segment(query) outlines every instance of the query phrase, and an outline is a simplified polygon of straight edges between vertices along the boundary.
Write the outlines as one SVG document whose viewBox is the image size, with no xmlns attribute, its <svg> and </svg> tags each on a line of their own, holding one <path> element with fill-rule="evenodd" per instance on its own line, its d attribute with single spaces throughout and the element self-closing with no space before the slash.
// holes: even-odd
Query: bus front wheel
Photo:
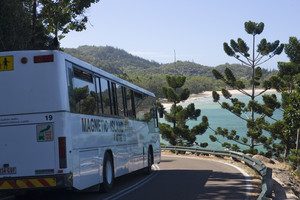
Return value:
<svg viewBox="0 0 300 200">
<path fill-rule="evenodd" d="M 114 169 L 112 157 L 108 152 L 105 155 L 104 159 L 103 170 L 103 190 L 104 192 L 108 192 L 112 189 L 114 181 Z"/>
</svg>

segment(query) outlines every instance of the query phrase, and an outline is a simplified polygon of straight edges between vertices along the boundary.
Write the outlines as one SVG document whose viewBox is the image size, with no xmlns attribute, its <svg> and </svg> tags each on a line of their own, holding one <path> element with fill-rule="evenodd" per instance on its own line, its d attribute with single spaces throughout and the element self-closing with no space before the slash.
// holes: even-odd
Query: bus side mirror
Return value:
<svg viewBox="0 0 300 200">
<path fill-rule="evenodd" d="M 162 118 L 163 118 L 163 108 L 159 107 L 158 106 L 159 117 Z"/>
</svg>

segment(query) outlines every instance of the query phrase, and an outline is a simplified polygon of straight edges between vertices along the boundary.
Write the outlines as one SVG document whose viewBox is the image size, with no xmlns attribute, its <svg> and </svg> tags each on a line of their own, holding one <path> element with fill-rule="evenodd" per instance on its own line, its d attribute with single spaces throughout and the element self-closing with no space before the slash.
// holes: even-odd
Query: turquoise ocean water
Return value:
<svg viewBox="0 0 300 200">
<path fill-rule="evenodd" d="M 246 122 L 243 120 L 237 117 L 233 114 L 226 110 L 221 108 L 221 107 L 218 103 L 214 103 L 212 97 L 206 97 L 204 98 L 198 99 L 191 102 L 181 103 L 180 105 L 184 107 L 191 103 L 194 103 L 196 108 L 201 110 L 201 115 L 199 118 L 201 121 L 202 116 L 205 115 L 208 117 L 208 121 L 210 125 L 213 129 L 217 129 L 218 125 L 223 128 L 227 128 L 229 131 L 232 129 L 236 130 L 241 137 L 246 136 L 247 132 Z M 209 129 L 202 135 L 197 136 L 196 142 L 200 143 L 207 142 L 208 144 L 207 149 L 225 150 L 224 149 L 221 144 L 217 142 L 213 142 L 209 139 L 209 135 L 214 135 L 214 132 Z M 244 102 L 248 102 L 250 98 L 241 94 L 233 95 L 234 98 L 238 98 L 239 100 Z M 200 123 L 200 121 L 189 120 L 186 124 L 191 128 Z M 282 119 L 282 111 L 276 110 L 273 116 L 276 119 Z M 234 143 L 221 136 L 217 136 L 220 142 L 225 142 Z M 279 102 L 281 99 L 281 94 L 275 93 Z M 262 96 L 256 98 L 257 101 L 262 102 Z M 165 119 L 160 119 L 160 123 L 166 123 Z M 161 140 L 162 143 L 168 144 L 168 142 L 162 139 Z M 243 145 L 239 145 L 241 149 L 247 149 Z M 270 118 L 269 122 L 273 123 L 275 121 Z M 268 137 L 269 135 L 266 131 L 264 134 Z M 221 102 L 223 102 L 225 98 L 221 98 Z M 262 148 L 258 148 L 259 150 L 263 150 Z"/>
</svg>

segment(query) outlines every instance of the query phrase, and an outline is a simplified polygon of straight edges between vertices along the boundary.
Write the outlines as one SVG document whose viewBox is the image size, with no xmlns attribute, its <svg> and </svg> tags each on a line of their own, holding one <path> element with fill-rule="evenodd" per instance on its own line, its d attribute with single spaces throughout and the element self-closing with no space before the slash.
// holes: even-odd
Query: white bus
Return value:
<svg viewBox="0 0 300 200">
<path fill-rule="evenodd" d="M 112 187 L 115 178 L 143 168 L 150 174 L 152 164 L 160 162 L 160 142 L 155 95 L 152 93 L 108 73 L 60 51 L 16 51 L 12 52 L 0 52 L 0 191 L 10 191 L 15 192 L 40 189 L 56 189 L 61 188 L 82 190 L 99 184 L 104 191 L 109 191 Z"/>
</svg>

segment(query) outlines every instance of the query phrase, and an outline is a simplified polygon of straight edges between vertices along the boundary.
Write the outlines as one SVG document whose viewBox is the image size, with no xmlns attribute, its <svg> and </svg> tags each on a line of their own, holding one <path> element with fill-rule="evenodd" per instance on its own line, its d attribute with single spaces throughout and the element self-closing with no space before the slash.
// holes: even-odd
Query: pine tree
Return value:
<svg viewBox="0 0 300 200">
<path fill-rule="evenodd" d="M 256 49 L 255 44 L 256 36 L 262 33 L 264 28 L 264 23 L 257 23 L 249 21 L 250 22 L 245 22 L 245 31 L 252 36 L 252 52 L 251 52 L 245 41 L 240 38 L 230 41 L 230 46 L 226 42 L 223 44 L 224 50 L 227 55 L 235 58 L 245 65 L 251 68 L 252 74 L 251 87 L 251 91 L 249 94 L 245 89 L 245 83 L 242 81 L 237 79 L 229 68 L 225 68 L 225 75 L 214 69 L 212 72 L 215 78 L 224 81 L 228 87 L 238 90 L 241 93 L 250 98 L 250 99 L 247 105 L 243 102 L 239 101 L 239 99 L 233 97 L 227 89 L 223 88 L 222 91 L 224 98 L 230 100 L 231 104 L 227 102 L 220 103 L 220 95 L 215 91 L 212 93 L 214 101 L 219 103 L 223 109 L 226 109 L 241 119 L 247 122 L 247 137 L 240 138 L 240 133 L 238 133 L 234 130 L 228 131 L 228 129 L 219 127 L 215 131 L 215 135 L 220 135 L 241 145 L 249 147 L 248 152 L 256 154 L 258 150 L 254 148 L 262 144 L 269 151 L 269 155 L 273 151 L 270 143 L 270 139 L 263 135 L 263 131 L 268 124 L 266 117 L 272 118 L 274 110 L 280 107 L 280 104 L 277 100 L 276 95 L 263 95 L 263 104 L 261 104 L 255 99 L 271 88 L 271 81 L 264 81 L 263 86 L 264 90 L 256 95 L 255 90 L 261 84 L 260 80 L 262 76 L 262 70 L 260 66 L 276 55 L 279 55 L 285 46 L 277 40 L 272 43 L 268 42 L 265 38 L 260 41 Z M 240 150 L 240 148 L 237 144 L 223 143 L 223 146 L 235 150 Z M 211 135 L 210 137 L 212 141 L 218 141 L 216 136 Z"/>
<path fill-rule="evenodd" d="M 160 131 L 162 135 L 162 138 L 167 140 L 171 145 L 180 145 L 191 146 L 195 143 L 196 135 L 201 135 L 207 130 L 208 126 L 208 120 L 206 116 L 202 116 L 202 121 L 191 129 L 185 124 L 189 120 L 197 120 L 201 113 L 201 109 L 195 109 L 195 105 L 193 103 L 189 104 L 186 108 L 183 108 L 179 103 L 188 99 L 190 93 L 188 89 L 181 89 L 185 83 L 186 77 L 182 76 L 168 76 L 167 74 L 166 79 L 169 87 L 163 87 L 163 93 L 165 97 L 168 101 L 173 103 L 169 113 L 165 112 L 165 117 L 166 121 L 170 122 L 172 125 L 164 123 L 160 124 Z M 206 143 L 201 143 L 200 146 L 205 148 L 208 144 Z"/>
<path fill-rule="evenodd" d="M 270 131 L 274 139 L 280 139 L 280 145 L 278 149 L 277 148 L 278 153 L 283 154 L 284 159 L 290 158 L 294 166 L 293 167 L 297 166 L 299 162 L 299 146 L 300 124 L 300 61 L 300 44 L 299 40 L 295 37 L 290 37 L 288 44 L 285 44 L 285 52 L 290 59 L 290 62 L 285 63 L 283 62 L 279 62 L 278 65 L 279 70 L 278 75 L 271 77 L 271 81 L 273 86 L 276 90 L 282 94 L 282 98 L 283 120 L 278 121 L 271 126 L 270 127 Z M 292 151 L 294 155 L 290 155 Z"/>
</svg>

